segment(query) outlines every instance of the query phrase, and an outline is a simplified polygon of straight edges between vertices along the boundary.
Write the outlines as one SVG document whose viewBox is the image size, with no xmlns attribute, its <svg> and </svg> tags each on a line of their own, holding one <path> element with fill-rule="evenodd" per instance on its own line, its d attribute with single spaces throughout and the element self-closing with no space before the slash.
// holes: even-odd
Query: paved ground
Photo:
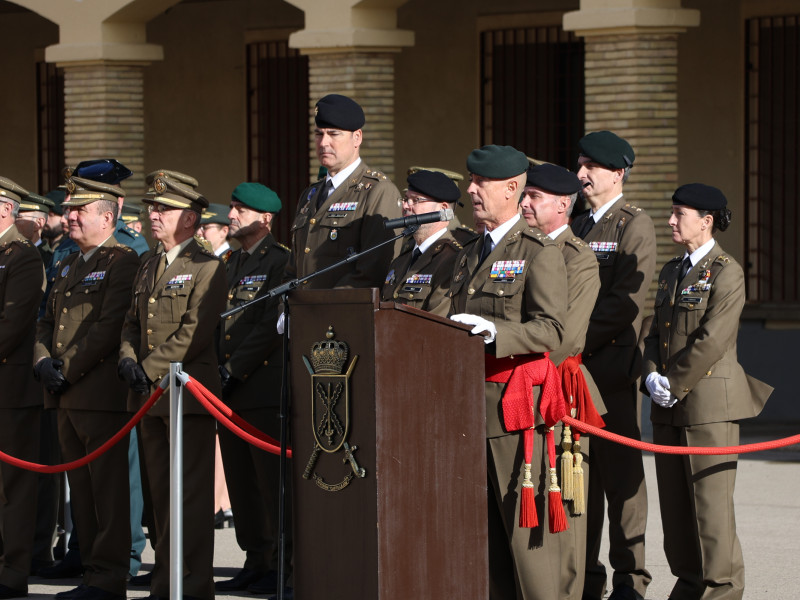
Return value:
<svg viewBox="0 0 800 600">
<path fill-rule="evenodd" d="M 796 596 L 800 581 L 796 557 L 800 556 L 800 464 L 800 445 L 767 453 L 744 455 L 740 457 L 735 498 L 736 502 L 738 531 L 745 555 L 747 584 L 744 597 L 748 600 L 773 600 Z M 654 579 L 647 592 L 647 600 L 662 600 L 666 598 L 674 582 L 662 550 L 662 537 L 656 488 L 653 456 L 649 453 L 645 457 L 646 474 L 649 491 L 649 512 L 647 536 L 647 563 Z M 243 561 L 243 554 L 236 544 L 233 529 L 216 530 L 215 579 L 232 577 Z M 743 429 L 742 443 L 781 438 L 800 433 L 800 425 L 752 426 Z M 45 598 L 78 585 L 78 579 L 51 581 L 33 577 L 30 581 L 31 599 Z M 148 596 L 146 588 L 130 588 L 128 596 L 132 598 Z M 144 557 L 146 570 L 151 567 L 153 556 L 149 546 Z M 244 592 L 229 598 L 256 598 Z M 643 436 L 649 437 L 646 428 Z"/>
</svg>

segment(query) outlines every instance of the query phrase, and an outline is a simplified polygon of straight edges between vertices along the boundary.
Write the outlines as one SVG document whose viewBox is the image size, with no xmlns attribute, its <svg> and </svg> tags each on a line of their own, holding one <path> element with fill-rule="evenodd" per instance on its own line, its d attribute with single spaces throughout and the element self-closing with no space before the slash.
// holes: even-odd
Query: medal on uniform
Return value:
<svg viewBox="0 0 800 600">
<path fill-rule="evenodd" d="M 517 275 L 521 274 L 524 270 L 526 260 L 512 260 L 510 261 L 495 261 L 491 268 L 490 275 L 490 279 L 496 282 L 514 282 Z"/>
<path fill-rule="evenodd" d="M 336 240 L 338 236 L 338 230 L 334 228 L 335 229 L 331 229 L 330 234 L 330 240 Z"/>
</svg>

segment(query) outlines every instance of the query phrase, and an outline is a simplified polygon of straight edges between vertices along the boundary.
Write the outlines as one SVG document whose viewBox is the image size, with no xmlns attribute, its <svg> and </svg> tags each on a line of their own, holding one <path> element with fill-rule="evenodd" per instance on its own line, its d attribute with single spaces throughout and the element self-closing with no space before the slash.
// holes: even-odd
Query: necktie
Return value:
<svg viewBox="0 0 800 600">
<path fill-rule="evenodd" d="M 250 255 L 249 253 L 241 249 L 237 266 L 237 271 L 240 271 L 243 267 Z"/>
<path fill-rule="evenodd" d="M 578 237 L 584 240 L 586 236 L 590 231 L 595 224 L 595 221 L 590 212 L 585 220 L 581 229 L 578 233 Z"/>
<path fill-rule="evenodd" d="M 167 262 L 166 253 L 162 252 L 160 257 L 158 266 L 156 270 L 155 281 L 159 280 L 165 271 L 167 267 Z"/>
<path fill-rule="evenodd" d="M 316 202 L 316 210 L 318 210 L 327 199 L 333 187 L 332 180 L 327 178 L 317 195 Z"/>
<path fill-rule="evenodd" d="M 420 247 L 416 247 L 412 253 L 411 261 L 409 265 L 409 269 L 414 264 L 421 255 L 422 253 L 419 248 Z"/>
<path fill-rule="evenodd" d="M 480 257 L 479 265 L 483 263 L 487 256 L 491 253 L 493 244 L 491 236 L 487 233 L 484 237 L 484 241 Z"/>
<path fill-rule="evenodd" d="M 681 269 L 680 273 L 679 282 L 682 281 L 687 274 L 692 268 L 692 264 L 689 256 L 686 256 L 681 264 Z"/>
</svg>

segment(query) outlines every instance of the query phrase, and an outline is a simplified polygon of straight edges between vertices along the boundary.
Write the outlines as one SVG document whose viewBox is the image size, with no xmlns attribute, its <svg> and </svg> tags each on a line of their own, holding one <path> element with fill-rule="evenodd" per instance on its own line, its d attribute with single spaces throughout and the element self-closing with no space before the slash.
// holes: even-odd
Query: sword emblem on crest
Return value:
<svg viewBox="0 0 800 600">
<path fill-rule="evenodd" d="M 348 443 L 350 424 L 350 412 L 349 379 L 357 362 L 358 356 L 354 356 L 349 366 L 344 370 L 350 353 L 348 343 L 333 340 L 335 333 L 331 325 L 326 333 L 326 340 L 314 343 L 311 349 L 311 360 L 303 355 L 303 360 L 311 376 L 312 417 L 312 428 L 315 444 L 303 475 L 304 479 L 313 479 L 318 486 L 327 491 L 340 491 L 349 485 L 355 475 L 361 478 L 366 477 L 366 471 L 356 461 L 354 454 L 358 447 Z M 342 461 L 350 464 L 353 473 L 347 473 L 339 484 L 328 484 L 314 469 L 320 453 L 335 454 L 343 449 L 345 455 Z"/>
</svg>

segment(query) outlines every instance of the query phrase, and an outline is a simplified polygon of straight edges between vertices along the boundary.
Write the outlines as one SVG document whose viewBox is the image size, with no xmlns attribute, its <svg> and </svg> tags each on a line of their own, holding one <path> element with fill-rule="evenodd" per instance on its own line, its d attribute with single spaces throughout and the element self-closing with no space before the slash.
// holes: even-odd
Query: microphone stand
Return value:
<svg viewBox="0 0 800 600">
<path fill-rule="evenodd" d="M 285 333 L 283 340 L 282 380 L 279 417 L 280 421 L 280 430 L 279 503 L 279 516 L 278 582 L 277 599 L 284 600 L 285 582 L 286 576 L 285 571 L 286 531 L 285 514 L 287 462 L 288 410 L 290 392 L 289 377 L 289 311 L 288 292 L 315 277 L 355 261 L 359 258 L 384 246 L 416 232 L 420 225 L 415 224 L 407 227 L 399 234 L 374 246 L 350 255 L 335 263 L 301 278 L 295 278 L 269 290 L 265 294 L 221 314 L 223 319 L 240 312 L 258 302 L 278 296 L 282 297 L 284 309 L 284 323 Z"/>
</svg>

